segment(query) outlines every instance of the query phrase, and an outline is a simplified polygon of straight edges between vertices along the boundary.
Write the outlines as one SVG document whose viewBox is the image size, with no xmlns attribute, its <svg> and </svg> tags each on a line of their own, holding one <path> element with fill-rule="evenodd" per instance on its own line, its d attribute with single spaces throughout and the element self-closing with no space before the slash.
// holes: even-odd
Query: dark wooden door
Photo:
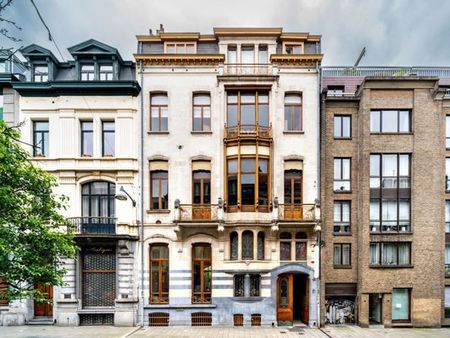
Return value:
<svg viewBox="0 0 450 338">
<path fill-rule="evenodd" d="M 52 317 L 53 315 L 53 308 L 52 304 L 53 298 L 53 286 L 49 285 L 43 285 L 39 283 L 35 284 L 35 288 L 39 289 L 43 293 L 47 294 L 47 298 L 51 301 L 49 302 L 47 301 L 42 303 L 34 302 L 34 316 L 37 317 Z"/>
<path fill-rule="evenodd" d="M 277 282 L 277 321 L 282 322 L 287 322 L 285 321 L 293 322 L 293 273 L 288 274 L 284 274 L 279 276 Z"/>
</svg>

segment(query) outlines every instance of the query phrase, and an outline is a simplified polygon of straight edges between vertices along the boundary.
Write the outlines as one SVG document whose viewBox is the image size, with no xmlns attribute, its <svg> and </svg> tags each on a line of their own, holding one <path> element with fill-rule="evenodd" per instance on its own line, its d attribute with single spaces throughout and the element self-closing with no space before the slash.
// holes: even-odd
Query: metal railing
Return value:
<svg viewBox="0 0 450 338">
<path fill-rule="evenodd" d="M 73 230 L 75 234 L 116 234 L 116 223 L 117 219 L 113 217 L 102 217 L 86 216 L 81 217 L 76 217 L 68 218 L 69 225 Z"/>
<path fill-rule="evenodd" d="M 270 138 L 272 137 L 272 129 L 271 125 L 266 126 L 255 124 L 239 124 L 235 126 L 229 126 L 225 125 L 225 138 L 249 137 L 253 137 Z"/>
<path fill-rule="evenodd" d="M 272 64 L 265 64 L 233 63 L 225 63 L 224 66 L 224 75 L 235 75 L 239 76 L 244 75 L 257 75 L 261 76 L 266 75 L 273 75 L 273 68 Z"/>
<path fill-rule="evenodd" d="M 363 67 L 322 67 L 322 73 L 323 77 L 342 77 L 347 76 L 364 77 L 368 76 L 377 77 L 393 77 L 412 76 L 435 77 L 450 77 L 450 67 L 385 67 L 381 66 Z"/>
<path fill-rule="evenodd" d="M 309 221 L 314 221 L 315 217 L 316 205 L 314 204 L 278 204 L 278 206 L 274 206 L 275 213 L 277 214 L 279 220 L 288 220 Z"/>
</svg>

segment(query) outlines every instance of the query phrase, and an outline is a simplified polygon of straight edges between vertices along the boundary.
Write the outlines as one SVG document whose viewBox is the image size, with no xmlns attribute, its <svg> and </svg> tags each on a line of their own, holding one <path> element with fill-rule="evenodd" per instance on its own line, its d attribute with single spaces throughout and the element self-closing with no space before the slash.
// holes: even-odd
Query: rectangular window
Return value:
<svg viewBox="0 0 450 338">
<path fill-rule="evenodd" d="M 48 66 L 46 65 L 35 65 L 34 68 L 34 81 L 37 82 L 47 82 L 48 80 Z"/>
<path fill-rule="evenodd" d="M 211 175 L 210 171 L 202 170 L 198 170 L 193 172 L 193 204 L 204 205 L 209 205 L 211 202 Z"/>
<path fill-rule="evenodd" d="M 447 115 L 446 118 L 446 147 L 447 149 L 450 148 L 450 115 Z"/>
<path fill-rule="evenodd" d="M 169 249 L 167 244 L 156 244 L 150 246 L 150 303 L 156 304 L 161 303 L 169 303 Z"/>
<path fill-rule="evenodd" d="M 411 132 L 411 110 L 372 110 L 370 113 L 370 131 L 373 133 L 407 133 Z"/>
<path fill-rule="evenodd" d="M 255 133 L 257 131 L 262 134 L 267 132 L 269 125 L 269 93 L 266 91 L 253 91 L 249 92 L 233 91 L 229 91 L 227 94 L 227 128 L 229 133 L 235 133 L 239 131 L 243 134 Z"/>
<path fill-rule="evenodd" d="M 267 64 L 268 62 L 268 50 L 267 45 L 259 45 L 258 52 L 258 63 L 261 64 Z"/>
<path fill-rule="evenodd" d="M 371 243 L 370 246 L 369 264 L 372 266 L 407 266 L 411 265 L 411 242 L 378 242 L 376 243 Z"/>
<path fill-rule="evenodd" d="M 250 291 L 249 293 L 250 297 L 258 297 L 260 296 L 260 292 L 261 276 L 257 274 L 250 274 Z"/>
<path fill-rule="evenodd" d="M 296 205 L 300 207 L 300 205 L 302 202 L 302 170 L 286 170 L 284 173 L 284 204 L 291 205 Z"/>
<path fill-rule="evenodd" d="M 150 130 L 153 132 L 168 132 L 168 98 L 166 93 L 156 93 L 151 95 L 151 102 L 150 111 L 151 111 Z"/>
<path fill-rule="evenodd" d="M 185 42 L 180 43 L 176 42 L 178 43 L 166 43 L 165 48 L 166 46 L 166 53 L 169 54 L 194 54 L 196 51 L 196 44 L 194 43 L 183 43 Z"/>
<path fill-rule="evenodd" d="M 115 156 L 115 123 L 113 122 L 108 122 L 104 121 L 103 123 L 102 121 L 102 156 L 106 156 L 111 157 Z"/>
<path fill-rule="evenodd" d="M 407 232 L 411 231 L 411 223 L 410 219 L 411 207 L 411 183 L 410 154 L 370 154 L 370 232 Z"/>
<path fill-rule="evenodd" d="M 410 289 L 398 288 L 394 288 L 392 294 L 392 321 L 402 321 L 406 322 L 410 320 Z"/>
<path fill-rule="evenodd" d="M 236 64 L 237 62 L 237 47 L 234 45 L 229 45 L 228 48 L 228 58 L 227 62 L 230 64 Z"/>
<path fill-rule="evenodd" d="M 83 64 L 85 65 L 81 65 L 81 76 L 80 76 L 82 81 L 93 81 L 95 78 L 95 68 L 94 64 Z"/>
<path fill-rule="evenodd" d="M 255 184 L 255 159 L 253 158 L 251 159 L 241 159 L 240 177 L 241 201 L 241 205 L 255 205 L 255 191 L 256 193 Z"/>
<path fill-rule="evenodd" d="M 258 170 L 257 168 L 258 174 L 258 207 L 260 210 L 265 209 L 268 211 L 269 207 L 268 185 L 268 181 L 269 159 L 263 159 L 259 158 L 258 161 Z"/>
<path fill-rule="evenodd" d="M 345 86 L 343 85 L 328 85 L 327 88 L 327 96 L 343 96 L 345 92 Z"/>
<path fill-rule="evenodd" d="M 244 297 L 245 295 L 245 275 L 241 274 L 238 274 L 234 276 L 234 297 Z"/>
<path fill-rule="evenodd" d="M 81 124 L 81 156 L 88 156 L 92 157 L 93 155 L 93 122 L 91 121 L 82 121 Z"/>
<path fill-rule="evenodd" d="M 450 286 L 445 286 L 445 291 L 444 308 L 444 317 L 446 318 L 450 318 Z"/>
<path fill-rule="evenodd" d="M 446 178 L 446 185 L 445 183 L 446 189 L 446 191 L 450 191 L 450 158 L 447 157 L 446 160 L 446 166 L 445 171 L 446 169 L 446 175 L 445 180 Z"/>
<path fill-rule="evenodd" d="M 260 293 L 261 277 L 259 274 L 252 274 L 248 275 L 242 274 L 235 274 L 234 277 L 234 297 L 244 297 L 248 296 L 253 297 L 260 297 Z M 245 280 L 248 279 L 248 282 Z"/>
<path fill-rule="evenodd" d="M 333 230 L 335 234 L 349 234 L 351 229 L 350 226 L 350 214 L 351 206 L 350 201 L 334 201 L 334 217 Z"/>
<path fill-rule="evenodd" d="M 302 94 L 286 94 L 284 104 L 285 102 L 284 111 L 285 109 L 284 126 L 284 131 L 303 131 L 302 118 Z"/>
<path fill-rule="evenodd" d="M 303 50 L 303 45 L 299 44 L 285 44 L 284 47 L 284 53 L 287 54 L 302 54 Z"/>
<path fill-rule="evenodd" d="M 450 275 L 450 244 L 446 244 L 445 247 L 444 259 L 445 269 L 445 275 Z"/>
<path fill-rule="evenodd" d="M 49 125 L 48 121 L 33 121 L 33 156 L 40 156 L 49 157 Z"/>
<path fill-rule="evenodd" d="M 347 243 L 343 244 L 339 243 L 341 244 L 334 244 L 334 257 L 333 262 L 335 267 L 347 266 L 351 266 L 351 244 L 347 244 Z"/>
<path fill-rule="evenodd" d="M 334 118 L 334 138 L 350 138 L 351 136 L 351 116 L 343 115 L 335 115 Z"/>
<path fill-rule="evenodd" d="M 193 95 L 193 131 L 211 131 L 211 99 L 209 93 L 199 93 Z"/>
<path fill-rule="evenodd" d="M 4 107 L 3 103 L 4 99 L 3 101 L 3 93 L 1 88 L 0 91 L 0 121 L 4 120 L 3 119 L 3 105 Z"/>
<path fill-rule="evenodd" d="M 164 210 L 168 209 L 168 171 L 151 171 L 150 175 L 151 183 L 151 194 L 150 198 L 151 202 L 151 210 Z"/>
<path fill-rule="evenodd" d="M 333 188 L 335 192 L 345 192 L 351 190 L 351 158 L 334 158 L 334 181 Z"/>
<path fill-rule="evenodd" d="M 450 233 L 450 200 L 446 200 L 445 203 L 445 231 L 446 233 Z"/>
<path fill-rule="evenodd" d="M 105 65 L 100 65 L 99 72 L 101 82 L 102 81 L 109 81 L 113 80 L 113 65 L 107 64 L 103 64 Z"/>
<path fill-rule="evenodd" d="M 255 63 L 254 56 L 254 46 L 242 46 L 241 49 L 241 63 L 245 65 L 252 65 Z"/>
<path fill-rule="evenodd" d="M 200 244 L 193 244 L 192 249 L 192 303 L 211 303 L 212 279 L 212 270 L 211 245 L 202 243 Z"/>
</svg>

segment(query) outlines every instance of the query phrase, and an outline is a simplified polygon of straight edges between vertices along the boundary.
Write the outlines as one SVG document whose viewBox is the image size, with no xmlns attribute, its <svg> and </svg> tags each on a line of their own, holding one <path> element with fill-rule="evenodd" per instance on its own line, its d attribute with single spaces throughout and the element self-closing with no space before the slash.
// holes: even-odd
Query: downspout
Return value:
<svg viewBox="0 0 450 338">
<path fill-rule="evenodd" d="M 144 87 L 143 65 L 143 61 L 141 59 L 140 64 L 140 83 L 141 87 L 140 104 L 140 162 L 139 166 L 140 170 L 140 229 L 140 235 L 141 267 L 141 281 L 140 298 L 141 326 L 144 327 L 144 120 L 144 97 L 142 92 Z"/>
</svg>

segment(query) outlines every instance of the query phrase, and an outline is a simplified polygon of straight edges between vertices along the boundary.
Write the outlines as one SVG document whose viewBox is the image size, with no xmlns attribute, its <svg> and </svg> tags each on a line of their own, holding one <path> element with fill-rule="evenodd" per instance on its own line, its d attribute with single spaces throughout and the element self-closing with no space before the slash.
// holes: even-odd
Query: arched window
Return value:
<svg viewBox="0 0 450 338">
<path fill-rule="evenodd" d="M 284 232 L 280 234 L 280 260 L 291 260 L 291 241 L 292 237 L 290 233 L 286 232 Z"/>
<path fill-rule="evenodd" d="M 253 255 L 253 232 L 248 230 L 247 230 L 242 233 L 242 259 L 245 260 L 252 260 L 254 256 Z"/>
<path fill-rule="evenodd" d="M 257 259 L 260 260 L 264 260 L 265 256 L 265 235 L 263 231 L 260 231 L 257 236 Z"/>
<path fill-rule="evenodd" d="M 306 260 L 307 258 L 307 234 L 304 232 L 297 232 L 295 236 L 295 259 L 298 260 Z"/>
<path fill-rule="evenodd" d="M 230 234 L 230 260 L 237 260 L 238 258 L 238 235 L 235 231 Z"/>
<path fill-rule="evenodd" d="M 150 303 L 168 303 L 169 301 L 169 249 L 167 244 L 152 244 L 150 250 L 150 295 Z"/>
<path fill-rule="evenodd" d="M 192 303 L 211 303 L 212 278 L 212 268 L 211 245 L 204 243 L 197 243 L 192 245 Z"/>
<path fill-rule="evenodd" d="M 87 183 L 82 186 L 82 218 L 81 231 L 84 233 L 115 233 L 115 184 L 104 181 L 95 181 Z"/>
</svg>

